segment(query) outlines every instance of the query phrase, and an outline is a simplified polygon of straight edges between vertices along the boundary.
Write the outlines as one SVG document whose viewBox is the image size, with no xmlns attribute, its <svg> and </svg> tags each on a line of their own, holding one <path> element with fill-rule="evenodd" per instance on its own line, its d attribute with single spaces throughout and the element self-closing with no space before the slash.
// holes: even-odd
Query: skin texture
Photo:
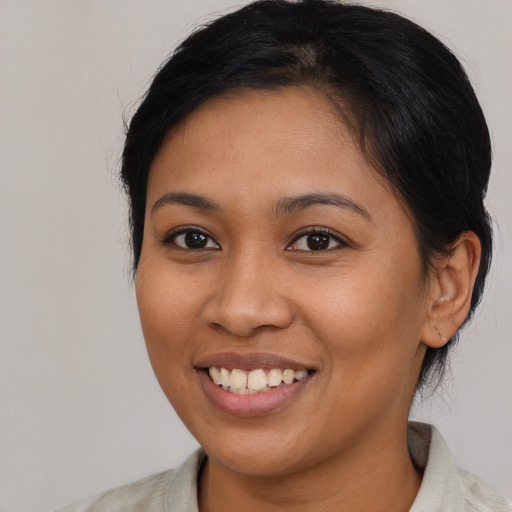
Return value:
<svg viewBox="0 0 512 512">
<path fill-rule="evenodd" d="M 479 255 L 477 238 L 466 233 L 455 246 L 452 256 L 438 263 L 438 271 L 427 277 L 422 274 L 418 249 L 411 221 L 399 200 L 364 160 L 332 104 L 315 90 L 297 87 L 272 91 L 249 91 L 207 102 L 169 133 L 152 165 L 148 186 L 144 240 L 136 281 L 139 310 L 150 359 L 161 386 L 175 410 L 209 455 L 201 480 L 199 502 L 201 511 L 254 510 L 409 510 L 422 479 L 410 460 L 406 443 L 407 417 L 426 346 L 442 345 L 436 326 L 447 339 L 465 318 Z M 203 391 L 196 367 L 199 359 L 228 352 L 244 355 L 264 352 L 291 359 L 316 372 L 306 386 L 289 404 L 269 414 L 241 418 L 219 410 Z M 275 211 L 279 200 L 313 193 L 342 195 L 360 208 L 318 204 Z M 196 194 L 207 198 L 216 208 L 175 203 L 155 204 L 168 193 Z M 169 234 L 180 227 L 207 235 L 204 249 L 187 249 L 183 235 Z M 327 249 L 310 251 L 306 232 L 330 229 Z"/>
</svg>

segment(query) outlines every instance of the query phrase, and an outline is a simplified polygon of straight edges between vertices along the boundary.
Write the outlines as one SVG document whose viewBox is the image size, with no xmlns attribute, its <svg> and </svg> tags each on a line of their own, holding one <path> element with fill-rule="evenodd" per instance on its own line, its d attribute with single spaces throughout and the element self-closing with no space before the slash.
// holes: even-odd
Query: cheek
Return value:
<svg viewBox="0 0 512 512">
<path fill-rule="evenodd" d="M 313 282 L 308 284 L 308 303 L 304 305 L 304 315 L 317 337 L 331 355 L 332 366 L 343 367 L 340 377 L 366 374 L 370 379 L 370 368 L 374 375 L 384 376 L 400 366 L 407 365 L 409 360 L 414 357 L 419 341 L 419 335 L 423 321 L 422 295 L 420 281 L 415 265 L 391 264 L 385 267 L 382 263 L 374 262 L 363 269 L 340 269 L 321 285 Z M 355 381 L 347 378 L 350 384 Z"/>
<path fill-rule="evenodd" d="M 150 362 L 158 382 L 171 404 L 179 414 L 187 407 L 184 398 L 190 395 L 190 388 L 194 371 L 191 365 L 191 353 L 194 345 L 190 342 L 197 324 L 198 299 L 193 294 L 201 288 L 184 282 L 179 273 L 169 271 L 169 264 L 141 257 L 137 274 L 136 289 L 137 301 L 142 329 Z"/>
<path fill-rule="evenodd" d="M 154 264 L 141 258 L 137 275 L 136 290 L 137 300 L 143 333 L 151 361 L 156 373 L 161 366 L 178 366 L 178 362 L 183 360 L 183 356 L 189 346 L 186 342 L 189 338 L 197 321 L 197 316 L 200 312 L 200 294 L 201 287 L 182 278 L 179 273 L 170 271 L 165 265 Z"/>
</svg>

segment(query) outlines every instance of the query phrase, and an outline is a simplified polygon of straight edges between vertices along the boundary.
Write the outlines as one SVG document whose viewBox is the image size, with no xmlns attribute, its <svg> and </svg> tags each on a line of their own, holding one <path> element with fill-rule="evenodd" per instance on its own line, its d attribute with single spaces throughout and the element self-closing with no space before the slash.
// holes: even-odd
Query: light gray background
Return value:
<svg viewBox="0 0 512 512">
<path fill-rule="evenodd" d="M 122 113 L 140 96 L 159 63 L 196 24 L 235 4 L 230 0 L 74 0 L 0 0 L 0 166 L 0 336 L 0 512 L 41 511 L 178 464 L 196 445 L 174 414 L 157 385 L 146 357 L 129 274 L 125 205 L 116 176 L 122 140 Z M 440 392 L 414 411 L 414 416 L 437 423 L 461 465 L 483 477 L 504 494 L 512 498 L 512 299 L 511 122 L 512 2 L 508 0 L 376 0 L 375 5 L 395 8 L 434 31 L 463 61 L 481 99 L 493 135 L 495 162 L 487 205 L 500 226 L 496 229 L 496 255 L 484 304 L 454 357 L 452 375 Z"/>
</svg>

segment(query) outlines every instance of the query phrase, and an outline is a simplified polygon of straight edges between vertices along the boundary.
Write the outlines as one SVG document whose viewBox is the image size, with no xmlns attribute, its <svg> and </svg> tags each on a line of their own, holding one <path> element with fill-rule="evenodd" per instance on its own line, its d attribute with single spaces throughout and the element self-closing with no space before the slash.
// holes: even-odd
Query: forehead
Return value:
<svg viewBox="0 0 512 512">
<path fill-rule="evenodd" d="M 166 179 L 189 180 L 196 176 L 205 179 L 230 173 L 233 180 L 230 185 L 234 185 L 249 174 L 254 179 L 276 180 L 292 173 L 295 184 L 305 177 L 323 179 L 336 172 L 337 167 L 360 167 L 361 172 L 371 170 L 358 149 L 351 132 L 343 121 L 340 108 L 321 93 L 309 87 L 286 87 L 274 91 L 246 90 L 207 101 L 172 129 L 167 135 L 151 166 L 150 183 L 166 175 Z M 367 174 L 375 175 L 373 170 Z"/>
</svg>

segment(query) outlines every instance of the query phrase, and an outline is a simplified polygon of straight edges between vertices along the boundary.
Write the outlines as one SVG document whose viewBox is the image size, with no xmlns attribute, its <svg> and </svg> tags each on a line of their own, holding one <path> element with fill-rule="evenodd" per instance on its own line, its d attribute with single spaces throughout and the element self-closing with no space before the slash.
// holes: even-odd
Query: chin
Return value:
<svg viewBox="0 0 512 512">
<path fill-rule="evenodd" d="M 285 476 L 307 466 L 306 462 L 296 448 L 279 446 L 276 442 L 270 445 L 260 441 L 253 444 L 239 443 L 227 443 L 223 446 L 216 445 L 213 450 L 206 449 L 209 458 L 213 464 L 220 466 L 229 471 L 238 475 L 246 477 L 261 477 L 259 478 Z"/>
<path fill-rule="evenodd" d="M 313 439 L 309 438 L 307 431 L 311 432 L 311 426 L 299 425 L 295 422 L 295 427 L 281 423 L 281 427 L 274 425 L 263 425 L 259 422 L 247 422 L 243 425 L 221 426 L 217 427 L 211 423 L 207 432 L 202 428 L 195 429 L 192 425 L 190 430 L 204 449 L 212 463 L 219 466 L 232 473 L 248 477 L 276 477 L 285 476 L 315 464 L 322 456 Z"/>
</svg>

